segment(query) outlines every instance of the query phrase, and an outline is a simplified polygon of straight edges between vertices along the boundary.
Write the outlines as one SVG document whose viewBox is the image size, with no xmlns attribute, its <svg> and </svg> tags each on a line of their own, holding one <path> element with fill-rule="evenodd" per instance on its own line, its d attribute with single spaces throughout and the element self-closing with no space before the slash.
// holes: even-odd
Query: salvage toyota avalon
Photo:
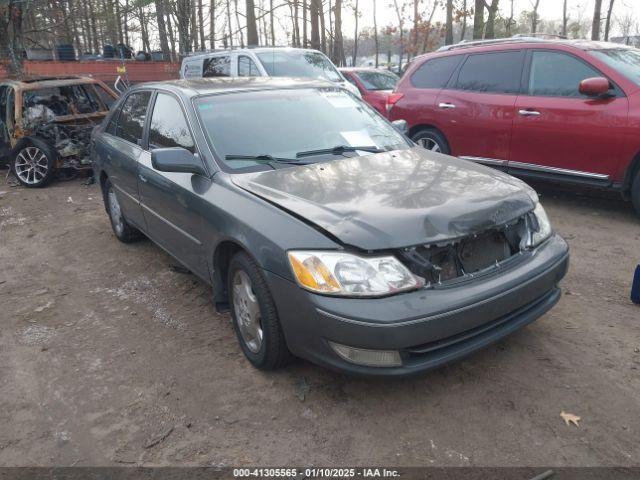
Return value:
<svg viewBox="0 0 640 480">
<path fill-rule="evenodd" d="M 213 288 L 217 309 L 229 309 L 240 346 L 251 363 L 259 369 L 276 369 L 296 355 L 333 369 L 368 375 L 404 375 L 424 371 L 467 355 L 536 320 L 560 299 L 559 283 L 568 267 L 568 246 L 554 231 L 535 192 L 523 182 L 496 170 L 423 149 L 404 137 L 401 121 L 393 125 L 356 97 L 331 83 L 277 78 L 220 78 L 145 84 L 130 89 L 93 135 L 92 157 L 114 233 L 122 242 L 132 242 L 145 234 Z"/>
</svg>

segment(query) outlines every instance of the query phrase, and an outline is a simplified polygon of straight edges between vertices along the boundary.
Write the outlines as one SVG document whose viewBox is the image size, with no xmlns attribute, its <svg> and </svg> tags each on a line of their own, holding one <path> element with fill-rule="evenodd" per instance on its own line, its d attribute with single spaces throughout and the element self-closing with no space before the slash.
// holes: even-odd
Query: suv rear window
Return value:
<svg viewBox="0 0 640 480">
<path fill-rule="evenodd" d="M 480 92 L 514 94 L 519 92 L 522 72 L 523 56 L 522 51 L 509 51 L 492 53 L 474 54 L 469 56 L 460 70 L 456 85 L 457 89 Z"/>
<path fill-rule="evenodd" d="M 435 58 L 426 61 L 412 74 L 411 79 L 412 85 L 418 88 L 443 88 L 448 82 L 453 72 L 460 62 L 462 55 Z"/>
</svg>

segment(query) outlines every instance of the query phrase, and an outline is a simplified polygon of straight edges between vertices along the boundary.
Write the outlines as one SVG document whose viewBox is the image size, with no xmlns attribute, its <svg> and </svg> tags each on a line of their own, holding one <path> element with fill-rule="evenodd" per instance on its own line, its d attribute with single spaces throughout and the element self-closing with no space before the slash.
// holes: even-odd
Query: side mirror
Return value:
<svg viewBox="0 0 640 480">
<path fill-rule="evenodd" d="M 174 147 L 172 148 L 162 148 L 151 150 L 151 160 L 153 168 L 159 171 L 166 172 L 174 172 L 189 173 L 201 175 L 207 175 L 203 167 L 201 160 L 188 150 L 180 147 Z"/>
<path fill-rule="evenodd" d="M 392 122 L 392 126 L 399 132 L 404 135 L 407 135 L 409 129 L 407 121 L 402 119 L 400 119 Z"/>
<path fill-rule="evenodd" d="M 610 84 L 609 80 L 603 77 L 593 77 L 582 80 L 579 85 L 579 92 L 584 95 L 592 97 L 597 97 L 606 96 L 609 92 L 610 88 Z"/>
</svg>

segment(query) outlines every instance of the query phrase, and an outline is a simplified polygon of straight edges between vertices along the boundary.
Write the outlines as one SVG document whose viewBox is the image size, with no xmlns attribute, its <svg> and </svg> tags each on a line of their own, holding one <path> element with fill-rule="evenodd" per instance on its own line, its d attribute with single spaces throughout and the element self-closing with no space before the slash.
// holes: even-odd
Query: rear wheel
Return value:
<svg viewBox="0 0 640 480">
<path fill-rule="evenodd" d="M 636 211 L 640 216 L 640 169 L 636 174 L 635 178 L 632 184 L 631 193 L 631 197 L 632 203 Z"/>
<path fill-rule="evenodd" d="M 412 135 L 411 139 L 420 146 L 428 150 L 435 152 L 446 154 L 450 153 L 449 145 L 443 135 L 435 129 L 422 129 Z"/>
<path fill-rule="evenodd" d="M 104 186 L 104 203 L 111 222 L 112 228 L 117 238 L 124 243 L 130 243 L 139 240 L 142 236 L 141 232 L 137 229 L 129 224 L 124 216 L 114 188 L 109 179 L 106 179 Z"/>
<path fill-rule="evenodd" d="M 16 152 L 12 160 L 11 167 L 15 176 L 21 185 L 30 188 L 39 188 L 45 186 L 52 179 L 56 165 L 57 157 L 55 150 L 45 143 L 36 139 L 32 139 Z"/>
<path fill-rule="evenodd" d="M 227 285 L 233 323 L 240 345 L 246 357 L 256 368 L 264 370 L 274 370 L 284 365 L 290 360 L 291 356 L 287 347 L 274 302 L 264 278 L 254 260 L 245 253 L 241 252 L 232 257 L 229 267 Z"/>
</svg>

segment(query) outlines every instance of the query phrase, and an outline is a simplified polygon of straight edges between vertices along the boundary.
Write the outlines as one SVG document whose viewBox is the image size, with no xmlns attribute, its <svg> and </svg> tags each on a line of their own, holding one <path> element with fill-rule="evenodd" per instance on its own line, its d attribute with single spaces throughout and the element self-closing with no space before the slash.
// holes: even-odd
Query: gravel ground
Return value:
<svg viewBox="0 0 640 480">
<path fill-rule="evenodd" d="M 49 465 L 322 465 L 553 466 L 640 465 L 640 307 L 629 303 L 629 290 L 633 269 L 640 260 L 640 222 L 626 203 L 580 191 L 564 192 L 537 185 L 555 227 L 571 244 L 572 258 L 561 301 L 553 310 L 530 326 L 466 360 L 416 378 L 404 380 L 354 379 L 299 361 L 276 373 L 259 373 L 244 360 L 227 315 L 215 314 L 209 289 L 176 267 L 171 258 L 149 241 L 124 246 L 113 237 L 97 186 L 85 186 L 81 180 L 58 182 L 38 191 L 9 186 L 3 178 L 0 182 L 0 466 Z M 565 425 L 560 415 L 563 410 L 581 417 L 579 427 Z"/>
</svg>

